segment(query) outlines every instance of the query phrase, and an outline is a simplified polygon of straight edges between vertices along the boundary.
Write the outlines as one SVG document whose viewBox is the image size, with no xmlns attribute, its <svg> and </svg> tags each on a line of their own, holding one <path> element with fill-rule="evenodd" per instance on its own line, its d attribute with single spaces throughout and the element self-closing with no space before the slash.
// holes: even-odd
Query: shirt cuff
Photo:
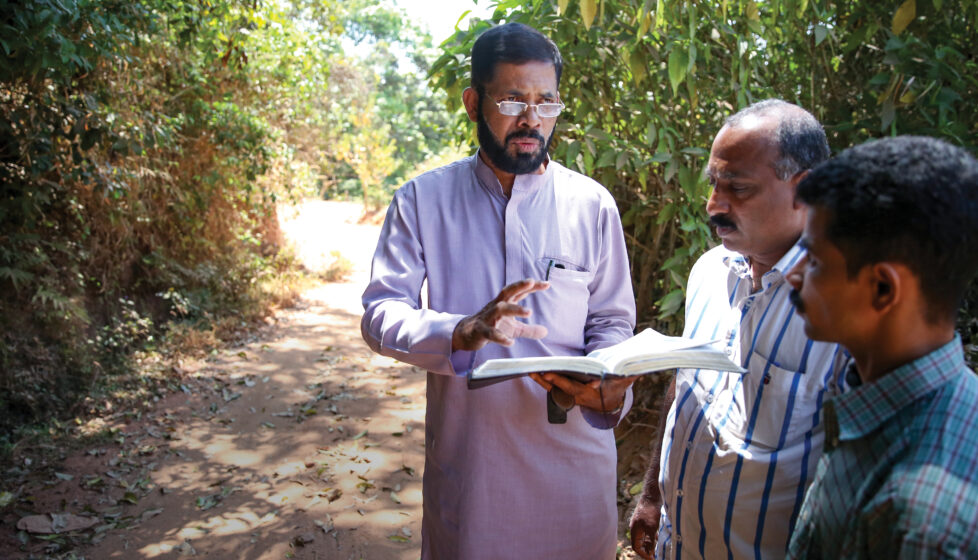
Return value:
<svg viewBox="0 0 978 560">
<path fill-rule="evenodd" d="M 591 409 L 585 407 L 581 407 L 581 413 L 587 423 L 593 427 L 599 429 L 611 429 L 617 426 L 630 409 L 633 402 L 632 388 L 630 386 L 626 391 L 624 401 L 622 406 L 619 410 L 608 413 L 604 413 Z"/>
</svg>

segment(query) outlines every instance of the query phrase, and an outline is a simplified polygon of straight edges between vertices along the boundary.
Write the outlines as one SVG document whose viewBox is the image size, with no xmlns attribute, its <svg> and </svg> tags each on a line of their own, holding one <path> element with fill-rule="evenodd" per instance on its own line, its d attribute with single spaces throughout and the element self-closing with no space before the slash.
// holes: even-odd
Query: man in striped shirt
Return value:
<svg viewBox="0 0 978 560">
<path fill-rule="evenodd" d="M 961 339 L 955 332 L 956 313 L 965 292 L 978 267 L 978 163 L 964 150 L 931 138 L 898 136 L 853 147 L 812 171 L 798 187 L 798 198 L 810 206 L 802 241 L 808 256 L 789 273 L 792 296 L 810 338 L 841 342 L 852 354 L 861 384 L 824 404 L 826 443 L 790 544 L 789 557 L 823 559 L 978 558 L 978 377 L 965 365 Z"/>
<path fill-rule="evenodd" d="M 645 558 L 681 558 L 783 558 L 804 493 L 814 471 L 823 440 L 820 410 L 824 397 L 840 390 L 847 354 L 837 345 L 809 341 L 789 299 L 785 274 L 804 255 L 797 243 L 804 225 L 804 208 L 794 200 L 796 185 L 813 166 L 829 157 L 825 133 L 815 118 L 800 107 L 775 99 L 753 104 L 728 119 L 714 140 L 706 173 L 714 189 L 705 209 L 723 244 L 704 254 L 693 267 L 688 282 L 684 336 L 719 340 L 731 358 L 749 371 L 745 374 L 700 370 L 679 370 L 668 393 L 659 432 L 663 443 L 655 446 L 643 493 L 631 522 L 633 548 Z"/>
</svg>

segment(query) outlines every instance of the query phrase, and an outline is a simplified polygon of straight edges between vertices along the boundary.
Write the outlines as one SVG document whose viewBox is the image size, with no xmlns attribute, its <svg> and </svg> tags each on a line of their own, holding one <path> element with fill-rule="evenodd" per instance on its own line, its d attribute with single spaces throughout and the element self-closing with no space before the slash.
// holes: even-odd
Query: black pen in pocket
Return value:
<svg viewBox="0 0 978 560">
<path fill-rule="evenodd" d="M 564 269 L 565 267 L 563 264 L 557 263 L 552 259 L 550 259 L 546 272 L 545 277 L 545 281 L 549 281 L 550 272 L 552 268 Z"/>
</svg>

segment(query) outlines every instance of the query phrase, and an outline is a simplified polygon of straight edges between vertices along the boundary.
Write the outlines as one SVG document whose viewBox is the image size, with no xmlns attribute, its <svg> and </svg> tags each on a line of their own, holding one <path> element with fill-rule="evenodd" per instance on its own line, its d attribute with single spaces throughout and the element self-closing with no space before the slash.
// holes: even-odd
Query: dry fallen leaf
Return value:
<svg viewBox="0 0 978 560">
<path fill-rule="evenodd" d="M 38 534 L 45 534 L 69 532 L 83 530 L 89 528 L 98 523 L 98 519 L 89 517 L 83 517 L 68 513 L 69 514 L 33 515 L 24 517 L 19 520 L 17 524 L 18 529 L 26 532 Z"/>
</svg>

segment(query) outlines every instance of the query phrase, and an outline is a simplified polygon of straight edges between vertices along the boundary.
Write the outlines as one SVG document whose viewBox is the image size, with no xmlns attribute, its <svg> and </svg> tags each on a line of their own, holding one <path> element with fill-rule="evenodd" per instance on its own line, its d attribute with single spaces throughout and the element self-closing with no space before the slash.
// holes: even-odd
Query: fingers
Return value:
<svg viewBox="0 0 978 560">
<path fill-rule="evenodd" d="M 508 285 L 502 289 L 496 299 L 498 301 L 506 301 L 512 303 L 518 302 L 530 294 L 539 291 L 549 288 L 550 283 L 529 279 L 525 279 Z"/>
<path fill-rule="evenodd" d="M 545 326 L 524 323 L 509 318 L 505 318 L 497 324 L 497 330 L 499 330 L 506 336 L 513 338 L 543 339 L 549 332 Z"/>
<path fill-rule="evenodd" d="M 652 547 L 645 531 L 643 523 L 637 522 L 631 526 L 631 545 L 635 552 L 641 557 L 646 560 L 651 560 Z"/>
<path fill-rule="evenodd" d="M 588 386 L 570 379 L 563 375 L 552 373 L 545 373 L 543 377 L 545 381 L 562 390 L 569 395 L 576 398 L 589 389 Z"/>
<path fill-rule="evenodd" d="M 521 300 L 530 294 L 548 288 L 550 283 L 526 279 L 511 284 L 503 288 L 497 296 L 476 314 L 465 318 L 457 324 L 452 337 L 452 350 L 477 350 L 490 341 L 505 346 L 511 346 L 516 338 L 542 339 L 549 333 L 543 325 L 532 325 L 520 322 L 515 318 L 526 318 L 532 316 L 532 311 L 517 304 Z"/>
<path fill-rule="evenodd" d="M 545 380 L 544 379 L 541 374 L 537 373 L 532 373 L 528 376 L 549 392 L 553 386 L 553 385 Z"/>
<path fill-rule="evenodd" d="M 575 398 L 576 404 L 601 412 L 612 410 L 623 402 L 625 392 L 635 379 L 623 378 L 610 378 L 603 381 L 596 380 L 585 383 L 580 383 L 559 374 L 551 373 L 546 373 L 543 378 Z"/>
<path fill-rule="evenodd" d="M 659 506 L 645 506 L 640 503 L 633 514 L 630 522 L 631 542 L 633 548 L 638 555 L 644 559 L 648 560 L 652 560 L 654 553 L 658 536 L 659 516 Z"/>
<path fill-rule="evenodd" d="M 599 386 L 603 383 L 602 389 L 605 393 L 612 394 L 621 394 L 636 381 L 637 377 L 610 377 L 604 380 L 595 380 L 588 383 L 589 386 L 598 391 Z"/>
<path fill-rule="evenodd" d="M 523 307 L 514 303 L 504 302 L 498 302 L 489 306 L 484 309 L 486 322 L 492 323 L 506 317 L 516 316 L 525 318 L 532 315 L 532 310 Z"/>
</svg>

